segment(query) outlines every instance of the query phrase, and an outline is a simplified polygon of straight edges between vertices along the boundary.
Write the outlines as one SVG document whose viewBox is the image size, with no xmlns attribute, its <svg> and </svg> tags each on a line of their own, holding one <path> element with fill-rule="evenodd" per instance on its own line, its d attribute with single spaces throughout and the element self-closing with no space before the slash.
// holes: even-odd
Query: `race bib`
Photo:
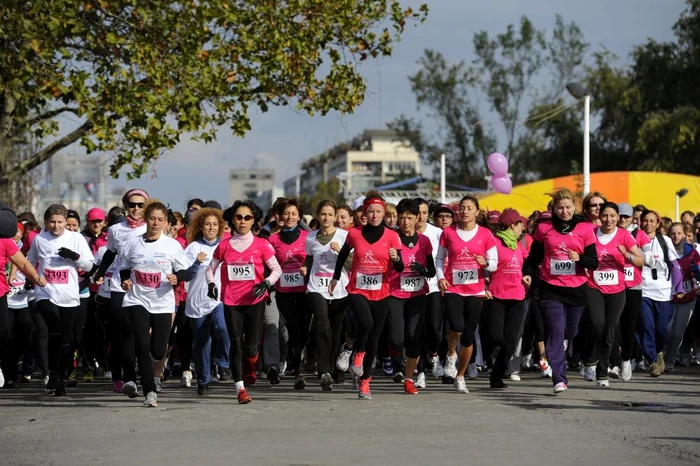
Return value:
<svg viewBox="0 0 700 466">
<path fill-rule="evenodd" d="M 323 289 L 328 288 L 329 285 L 332 279 L 332 274 L 328 273 L 317 273 L 314 277 L 314 279 L 315 283 L 318 288 Z"/>
<path fill-rule="evenodd" d="M 593 272 L 594 281 L 597 285 L 601 286 L 605 286 L 618 285 L 618 272 L 614 270 L 600 271 L 597 270 Z"/>
<path fill-rule="evenodd" d="M 254 279 L 254 268 L 253 264 L 247 264 L 243 265 L 228 265 L 227 268 L 228 273 L 228 277 L 230 281 L 248 281 Z"/>
<path fill-rule="evenodd" d="M 357 273 L 356 278 L 356 287 L 357 289 L 373 291 L 380 290 L 382 286 L 382 274 L 378 274 L 368 275 L 360 273 Z"/>
<path fill-rule="evenodd" d="M 634 267 L 625 267 L 624 270 L 624 281 L 633 281 L 634 279 Z"/>
<path fill-rule="evenodd" d="M 453 270 L 453 285 L 469 285 L 478 283 L 478 270 L 474 268 L 470 269 L 460 270 Z"/>
<path fill-rule="evenodd" d="M 137 284 L 144 287 L 153 288 L 157 288 L 160 286 L 162 279 L 160 272 L 143 272 L 136 270 L 134 272 L 136 285 Z"/>
<path fill-rule="evenodd" d="M 553 275 L 564 276 L 568 276 L 575 275 L 575 263 L 571 260 L 560 260 L 550 259 L 550 273 Z"/>
<path fill-rule="evenodd" d="M 425 278 L 421 276 L 415 277 L 405 276 L 401 276 L 400 287 L 401 291 L 406 292 L 417 292 L 422 290 L 425 284 Z"/>
<path fill-rule="evenodd" d="M 692 293 L 693 289 L 693 285 L 692 280 L 687 280 L 682 283 L 683 292 L 686 294 Z"/>
<path fill-rule="evenodd" d="M 284 288 L 295 287 L 303 286 L 304 282 L 301 273 L 297 271 L 297 272 L 282 273 L 280 281 L 280 287 Z"/>
<path fill-rule="evenodd" d="M 48 284 L 57 285 L 64 285 L 68 284 L 69 278 L 69 269 L 54 269 L 44 268 L 44 275 L 45 279 Z"/>
</svg>

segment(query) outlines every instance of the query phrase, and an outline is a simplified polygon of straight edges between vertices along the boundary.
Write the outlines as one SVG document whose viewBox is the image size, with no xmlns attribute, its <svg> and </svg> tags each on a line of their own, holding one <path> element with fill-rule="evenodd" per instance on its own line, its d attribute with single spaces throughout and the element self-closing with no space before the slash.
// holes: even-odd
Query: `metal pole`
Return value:
<svg viewBox="0 0 700 466">
<path fill-rule="evenodd" d="M 444 153 L 441 156 L 440 180 L 441 198 L 441 203 L 446 204 L 446 157 Z"/>
<path fill-rule="evenodd" d="M 584 98 L 584 104 L 585 108 L 584 113 L 584 149 L 583 172 L 583 195 L 585 196 L 589 194 L 591 185 L 590 180 L 590 95 L 586 95 Z"/>
<path fill-rule="evenodd" d="M 680 207 L 679 205 L 680 197 L 676 192 L 675 199 L 675 220 L 677 223 L 680 219 L 679 218 L 679 211 Z"/>
</svg>

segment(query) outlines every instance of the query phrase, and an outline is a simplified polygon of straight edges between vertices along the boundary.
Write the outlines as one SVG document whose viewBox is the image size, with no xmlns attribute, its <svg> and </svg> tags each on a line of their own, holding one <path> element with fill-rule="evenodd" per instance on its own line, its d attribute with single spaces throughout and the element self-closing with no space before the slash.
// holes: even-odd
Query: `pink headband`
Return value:
<svg viewBox="0 0 700 466">
<path fill-rule="evenodd" d="M 149 199 L 149 195 L 143 190 L 139 189 L 133 189 L 128 192 L 126 196 L 126 198 L 127 202 L 129 198 L 134 195 L 139 195 L 143 197 L 147 200 Z"/>
</svg>

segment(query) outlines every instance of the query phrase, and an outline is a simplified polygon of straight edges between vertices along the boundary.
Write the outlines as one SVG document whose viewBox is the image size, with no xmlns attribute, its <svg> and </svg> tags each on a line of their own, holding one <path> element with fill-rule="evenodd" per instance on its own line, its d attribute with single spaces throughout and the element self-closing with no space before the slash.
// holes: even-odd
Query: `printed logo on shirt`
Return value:
<svg viewBox="0 0 700 466">
<path fill-rule="evenodd" d="M 565 242 L 561 242 L 558 246 L 555 252 L 555 253 L 568 256 L 569 252 L 569 249 Z"/>
<path fill-rule="evenodd" d="M 413 263 L 416 262 L 416 258 L 415 254 L 411 254 L 408 258 L 408 260 L 406 265 L 409 266 Z"/>
<path fill-rule="evenodd" d="M 374 258 L 372 250 L 367 250 L 363 259 L 362 257 L 362 263 L 369 264 L 377 264 L 380 262 Z"/>
<path fill-rule="evenodd" d="M 326 263 L 330 262 L 327 256 L 327 253 L 323 252 L 319 257 L 319 262 L 322 263 Z"/>
<path fill-rule="evenodd" d="M 467 246 L 463 247 L 459 254 L 457 259 L 470 259 L 473 257 L 472 256 Z"/>
<path fill-rule="evenodd" d="M 159 257 L 163 258 L 167 257 L 167 254 L 162 252 L 156 252 L 152 255 L 155 257 Z"/>
</svg>

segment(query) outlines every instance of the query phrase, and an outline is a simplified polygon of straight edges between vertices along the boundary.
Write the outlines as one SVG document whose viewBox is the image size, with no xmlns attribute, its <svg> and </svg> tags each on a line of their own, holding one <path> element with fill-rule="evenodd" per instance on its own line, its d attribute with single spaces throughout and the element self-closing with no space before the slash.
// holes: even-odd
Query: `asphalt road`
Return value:
<svg viewBox="0 0 700 466">
<path fill-rule="evenodd" d="M 231 383 L 212 384 L 211 396 L 198 398 L 195 388 L 179 388 L 177 381 L 166 381 L 157 408 L 141 408 L 142 400 L 111 393 L 107 380 L 78 386 L 65 399 L 44 395 L 39 382 L 22 385 L 16 390 L 0 390 L 0 465 L 87 465 L 274 464 L 297 465 L 343 464 L 394 464 L 547 465 L 551 464 L 660 465 L 700 464 L 700 367 L 691 367 L 654 379 L 637 372 L 631 382 L 612 381 L 610 388 L 597 388 L 577 375 L 570 376 L 570 391 L 553 397 L 550 382 L 534 373 L 524 374 L 522 382 L 511 382 L 507 391 L 490 390 L 486 376 L 467 383 L 470 395 L 460 395 L 433 378 L 418 396 L 403 395 L 402 386 L 382 377 L 375 377 L 372 400 L 360 401 L 350 387 L 338 387 L 331 393 L 322 392 L 314 379 L 304 391 L 293 390 L 291 376 L 275 387 L 263 380 L 251 388 L 252 404 L 238 406 Z"/>
</svg>

